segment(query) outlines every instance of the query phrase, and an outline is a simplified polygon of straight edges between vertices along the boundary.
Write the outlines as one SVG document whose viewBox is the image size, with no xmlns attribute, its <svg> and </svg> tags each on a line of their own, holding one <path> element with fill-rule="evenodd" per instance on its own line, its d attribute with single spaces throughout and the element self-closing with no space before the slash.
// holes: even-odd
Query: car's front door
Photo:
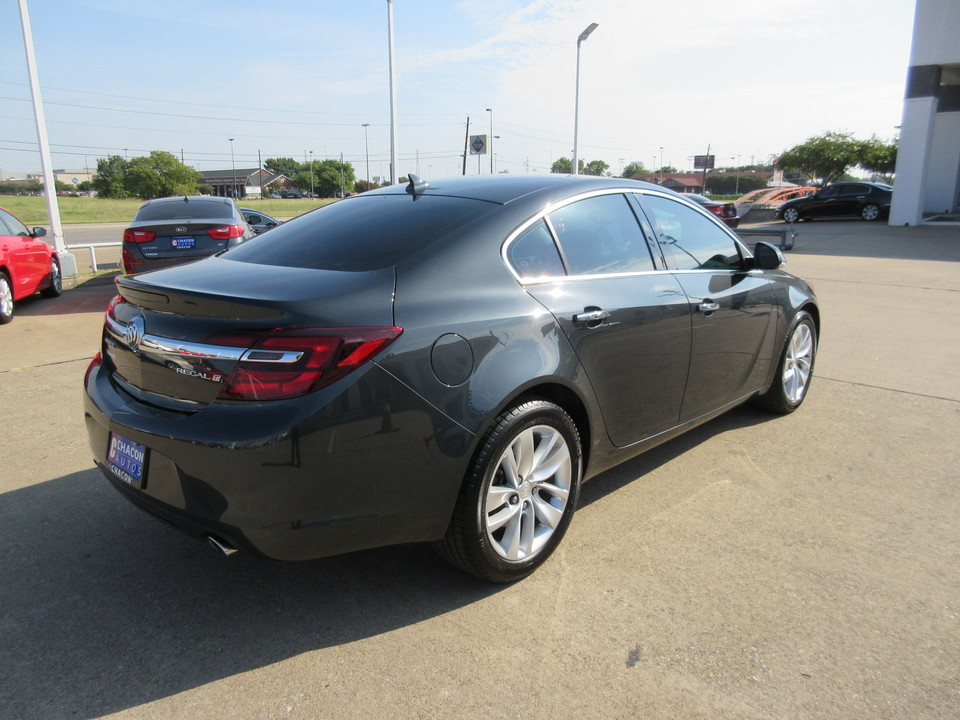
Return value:
<svg viewBox="0 0 960 720">
<path fill-rule="evenodd" d="M 611 442 L 619 446 L 629 445 L 678 424 L 690 354 L 690 307 L 678 280 L 669 273 L 655 267 L 648 242 L 641 231 L 633 205 L 623 193 L 595 195 L 561 207 L 525 230 L 509 247 L 507 257 L 524 282 L 526 291 L 552 312 L 573 347 L 595 393 Z M 564 259 L 556 258 L 554 269 L 548 268 L 556 239 Z"/>
<path fill-rule="evenodd" d="M 681 410 L 681 421 L 694 419 L 726 405 L 764 386 L 775 354 L 774 344 L 777 324 L 777 302 L 772 282 L 760 271 L 747 271 L 740 246 L 728 231 L 704 213 L 674 199 L 652 194 L 642 196 L 642 203 L 650 218 L 667 263 L 686 295 L 690 306 L 692 322 L 692 341 L 689 374 Z"/>
<path fill-rule="evenodd" d="M 49 271 L 48 252 L 43 241 L 33 237 L 25 225 L 8 212 L 0 209 L 0 232 L 7 257 L 11 260 L 13 268 L 14 297 L 19 298 L 29 295 L 36 291 Z"/>
</svg>

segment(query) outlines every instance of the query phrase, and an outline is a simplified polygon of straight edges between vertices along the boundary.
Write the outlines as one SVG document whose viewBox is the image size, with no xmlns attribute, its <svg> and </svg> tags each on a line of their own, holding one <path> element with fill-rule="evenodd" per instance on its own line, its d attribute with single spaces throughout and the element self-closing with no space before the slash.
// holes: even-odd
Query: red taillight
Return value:
<svg viewBox="0 0 960 720">
<path fill-rule="evenodd" d="M 723 216 L 723 211 L 721 206 L 708 206 L 707 209 L 714 214 L 718 216 Z"/>
<path fill-rule="evenodd" d="M 117 295 L 112 298 L 107 307 L 105 313 L 110 319 L 116 320 L 115 308 L 118 304 L 126 302 L 120 295 Z"/>
<path fill-rule="evenodd" d="M 215 239 L 229 239 L 242 237 L 244 233 L 244 228 L 240 225 L 234 224 L 208 230 L 208 234 Z"/>
<path fill-rule="evenodd" d="M 353 328 L 313 328 L 272 332 L 262 337 L 246 351 L 236 367 L 226 379 L 219 395 L 220 399 L 241 400 L 272 400 L 296 397 L 315 391 L 343 377 L 361 366 L 386 347 L 403 332 L 400 327 L 357 327 Z M 222 336 L 217 341 L 227 343 L 232 339 Z"/>
<path fill-rule="evenodd" d="M 84 380 L 84 387 L 87 388 L 91 377 L 95 370 L 102 365 L 102 357 L 99 351 L 92 359 L 85 373 Z"/>
<path fill-rule="evenodd" d="M 137 230 L 128 228 L 124 232 L 123 238 L 124 242 L 141 243 L 151 242 L 156 238 L 156 232 L 145 230 Z"/>
<path fill-rule="evenodd" d="M 124 247 L 122 250 L 122 259 L 125 273 L 130 274 L 138 272 L 138 269 L 146 263 L 143 260 L 136 257 L 130 249 Z"/>
</svg>

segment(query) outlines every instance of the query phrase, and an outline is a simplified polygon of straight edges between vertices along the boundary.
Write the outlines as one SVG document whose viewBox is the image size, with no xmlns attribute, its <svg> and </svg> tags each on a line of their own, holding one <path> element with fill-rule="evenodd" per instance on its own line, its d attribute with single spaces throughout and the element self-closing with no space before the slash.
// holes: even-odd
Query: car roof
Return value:
<svg viewBox="0 0 960 720">
<path fill-rule="evenodd" d="M 565 196 L 596 189 L 613 188 L 666 190 L 660 187 L 643 182 L 625 179 L 583 175 L 546 174 L 542 175 L 504 175 L 491 175 L 458 176 L 436 179 L 422 178 L 428 184 L 422 194 L 453 196 L 504 204 L 529 196 L 539 194 Z M 408 185 L 400 184 L 363 193 L 353 197 L 406 194 Z"/>
</svg>

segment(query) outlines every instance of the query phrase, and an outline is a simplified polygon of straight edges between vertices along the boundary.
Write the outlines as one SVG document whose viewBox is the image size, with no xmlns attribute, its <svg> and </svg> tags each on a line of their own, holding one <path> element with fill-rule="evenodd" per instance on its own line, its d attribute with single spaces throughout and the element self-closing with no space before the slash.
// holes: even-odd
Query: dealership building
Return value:
<svg viewBox="0 0 960 720">
<path fill-rule="evenodd" d="M 909 67 L 908 71 L 896 169 L 896 180 L 889 221 L 889 225 L 917 225 L 926 220 L 959 219 L 960 205 L 960 0 L 917 0 Z"/>
</svg>

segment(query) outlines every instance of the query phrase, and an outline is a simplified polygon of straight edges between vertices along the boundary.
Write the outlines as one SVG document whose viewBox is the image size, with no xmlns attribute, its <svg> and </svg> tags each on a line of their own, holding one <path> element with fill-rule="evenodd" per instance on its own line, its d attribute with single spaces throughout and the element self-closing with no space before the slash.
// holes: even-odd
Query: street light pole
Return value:
<svg viewBox="0 0 960 720">
<path fill-rule="evenodd" d="M 572 175 L 578 175 L 578 134 L 579 112 L 579 89 L 580 67 L 580 51 L 581 45 L 598 26 L 598 23 L 592 23 L 578 36 L 577 43 L 576 72 L 575 99 L 575 114 Z"/>
<path fill-rule="evenodd" d="M 313 150 L 309 150 L 310 168 L 310 182 L 311 180 L 310 189 L 310 195 L 312 199 L 314 192 L 314 175 L 313 154 Z"/>
<path fill-rule="evenodd" d="M 391 131 L 390 154 L 390 172 L 391 184 L 396 184 L 400 176 L 397 167 L 397 124 L 396 101 L 396 85 L 394 69 L 394 40 L 393 17 L 393 7 L 392 0 L 387 0 L 388 18 L 388 50 L 389 58 L 388 62 L 389 70 Z"/>
<path fill-rule="evenodd" d="M 365 144 L 366 172 L 366 181 L 369 187 L 370 181 L 369 159 L 368 140 L 368 133 L 367 129 L 371 123 L 363 123 L 362 126 L 364 128 Z"/>
<path fill-rule="evenodd" d="M 232 176 L 231 181 L 232 188 L 231 193 L 231 197 L 236 197 L 236 173 L 235 169 L 234 148 L 234 138 L 229 138 L 231 153 Z"/>
<path fill-rule="evenodd" d="M 492 143 L 494 138 L 493 129 L 493 113 L 492 108 L 486 108 L 486 111 L 490 113 L 490 131 L 489 140 L 487 144 L 487 150 L 490 155 L 490 173 L 494 174 L 494 163 Z"/>
</svg>

